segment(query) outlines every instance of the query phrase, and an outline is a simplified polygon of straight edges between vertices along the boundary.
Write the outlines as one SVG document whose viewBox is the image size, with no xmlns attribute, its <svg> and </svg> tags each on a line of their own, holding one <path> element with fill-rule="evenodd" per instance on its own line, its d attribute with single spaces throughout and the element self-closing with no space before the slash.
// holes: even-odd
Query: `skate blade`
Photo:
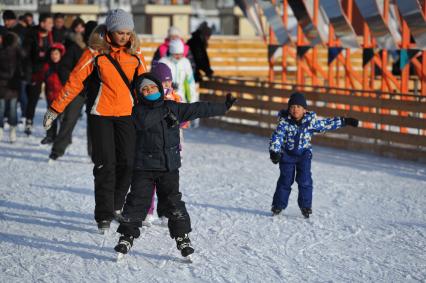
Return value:
<svg viewBox="0 0 426 283">
<path fill-rule="evenodd" d="M 108 232 L 109 229 L 103 228 L 98 228 L 98 230 L 99 234 L 104 235 Z"/>
<path fill-rule="evenodd" d="M 117 255 L 116 261 L 118 262 L 122 261 L 125 257 L 125 254 L 118 252 Z"/>
<path fill-rule="evenodd" d="M 56 161 L 50 158 L 49 157 L 48 164 L 50 165 L 54 164 Z"/>
<path fill-rule="evenodd" d="M 193 258 L 192 254 L 190 255 L 189 255 L 185 257 L 183 257 L 184 261 L 185 262 L 189 263 L 193 263 Z"/>
</svg>

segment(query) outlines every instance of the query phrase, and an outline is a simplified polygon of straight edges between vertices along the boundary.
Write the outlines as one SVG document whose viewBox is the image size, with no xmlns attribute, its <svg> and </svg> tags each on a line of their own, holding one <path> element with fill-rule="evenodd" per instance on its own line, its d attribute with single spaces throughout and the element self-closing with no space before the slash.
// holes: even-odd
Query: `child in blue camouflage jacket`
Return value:
<svg viewBox="0 0 426 283">
<path fill-rule="evenodd" d="M 358 127 L 358 120 L 353 118 L 336 117 L 332 118 L 318 119 L 315 112 L 305 110 L 307 106 L 306 100 L 303 94 L 296 92 L 291 95 L 288 104 L 288 109 L 280 112 L 278 125 L 271 137 L 269 150 L 271 159 L 274 164 L 279 163 L 280 171 L 280 176 L 277 182 L 276 190 L 273 198 L 272 209 L 273 215 L 278 215 L 281 211 L 287 207 L 292 185 L 295 178 L 298 185 L 299 192 L 298 197 L 298 204 L 304 217 L 307 218 L 312 214 L 312 201 L 313 183 L 311 175 L 311 168 L 312 150 L 311 139 L 314 133 L 334 130 L 349 125 L 349 126 Z"/>
</svg>

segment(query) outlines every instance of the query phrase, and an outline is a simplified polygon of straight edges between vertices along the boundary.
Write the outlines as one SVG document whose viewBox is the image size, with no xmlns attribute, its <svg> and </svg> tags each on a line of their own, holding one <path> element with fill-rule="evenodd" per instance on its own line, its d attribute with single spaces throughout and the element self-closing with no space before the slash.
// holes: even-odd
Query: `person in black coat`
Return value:
<svg viewBox="0 0 426 283">
<path fill-rule="evenodd" d="M 18 43 L 20 50 L 23 63 L 23 59 L 28 55 L 24 53 L 23 43 L 27 34 L 28 30 L 27 26 L 20 19 L 18 22 L 15 12 L 11 10 L 4 10 L 2 17 L 6 28 L 10 31 L 14 33 L 18 36 Z M 21 68 L 23 72 L 20 84 L 19 94 L 18 101 L 20 105 L 21 113 L 22 116 L 25 116 L 26 111 L 28 102 L 27 92 L 26 90 L 28 83 L 30 80 L 31 72 L 31 68 L 30 64 L 24 64 Z"/>
<path fill-rule="evenodd" d="M 71 72 L 79 60 L 84 51 L 87 47 L 87 43 L 89 36 L 98 23 L 90 21 L 85 25 L 83 20 L 80 18 L 76 18 L 71 25 L 72 31 L 68 36 L 65 44 L 67 51 L 61 62 L 59 68 L 64 80 L 63 85 L 66 82 Z M 67 107 L 62 114 L 59 132 L 54 140 L 49 158 L 55 160 L 64 155 L 66 149 L 72 142 L 72 134 L 76 124 L 81 114 L 81 111 L 86 101 L 86 92 L 83 90 Z"/>
<path fill-rule="evenodd" d="M 193 120 L 199 118 L 224 115 L 231 107 L 236 100 L 229 93 L 225 103 L 198 102 L 194 103 L 177 103 L 173 101 L 165 101 L 162 85 L 152 73 L 146 73 L 138 78 L 136 85 L 139 92 L 138 103 L 134 108 L 133 113 L 137 134 L 134 170 L 131 185 L 131 191 L 127 196 L 123 211 L 119 218 L 120 224 L 117 231 L 121 236 L 115 250 L 121 254 L 126 254 L 129 250 L 133 243 L 133 239 L 140 236 L 139 228 L 146 216 L 151 204 L 151 197 L 155 186 L 158 194 L 167 202 L 167 210 L 168 226 L 171 238 L 176 240 L 177 247 L 181 252 L 182 256 L 186 257 L 194 252 L 188 234 L 191 230 L 190 218 L 186 209 L 185 204 L 182 200 L 182 195 L 179 191 L 179 168 L 181 167 L 179 126 L 181 122 Z"/>
<path fill-rule="evenodd" d="M 65 45 L 65 42 L 69 34 L 69 29 L 65 27 L 65 15 L 62 13 L 55 13 L 53 17 L 53 19 L 54 25 L 52 29 L 53 41 L 61 43 Z"/>
<path fill-rule="evenodd" d="M 22 75 L 21 67 L 22 57 L 18 44 L 18 37 L 15 33 L 7 31 L 5 27 L 0 27 L 0 103 L 0 141 L 2 140 L 4 123 L 3 119 L 6 113 L 6 103 L 9 103 L 9 111 L 6 116 L 8 117 L 8 122 L 10 126 L 9 139 L 10 142 L 16 142 L 17 111 L 17 101 L 21 77 Z"/>
<path fill-rule="evenodd" d="M 31 74 L 30 83 L 27 88 L 28 102 L 26 113 L 25 132 L 27 135 L 31 135 L 35 111 L 42 89 L 42 84 L 44 80 L 43 73 L 43 66 L 49 59 L 48 52 L 53 42 L 52 32 L 53 22 L 51 14 L 41 14 L 39 18 L 39 26 L 31 27 L 28 31 L 23 46 L 27 55 L 25 65 L 31 66 Z"/>
<path fill-rule="evenodd" d="M 214 72 L 211 68 L 207 50 L 208 45 L 208 41 L 212 33 L 212 29 L 208 26 L 206 22 L 203 22 L 197 29 L 196 31 L 192 33 L 192 37 L 188 41 L 187 43 L 190 48 L 193 58 L 195 65 L 194 74 L 194 78 L 196 82 L 202 81 L 202 75 L 200 71 L 204 72 L 206 76 L 210 78 Z"/>
</svg>

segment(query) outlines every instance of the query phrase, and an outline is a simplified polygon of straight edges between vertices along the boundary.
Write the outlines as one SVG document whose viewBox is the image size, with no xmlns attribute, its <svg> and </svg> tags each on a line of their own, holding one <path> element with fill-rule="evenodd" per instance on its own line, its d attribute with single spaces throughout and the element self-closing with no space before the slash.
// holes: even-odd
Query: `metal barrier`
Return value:
<svg viewBox="0 0 426 283">
<path fill-rule="evenodd" d="M 261 81 L 234 79 L 216 77 L 211 80 L 200 83 L 200 96 L 202 100 L 211 101 L 223 101 L 225 94 L 229 92 L 238 97 L 238 104 L 224 117 L 208 119 L 204 121 L 204 125 L 218 127 L 266 136 L 270 136 L 277 123 L 277 111 L 287 108 L 288 96 L 296 90 L 304 92 L 308 101 L 308 110 L 314 111 L 320 116 L 326 117 L 335 116 L 352 116 L 358 118 L 361 122 L 358 128 L 347 127 L 324 135 L 319 135 L 313 139 L 314 143 L 341 148 L 373 152 L 381 155 L 426 162 L 426 121 L 425 117 L 426 111 L 426 97 L 407 94 L 398 94 L 387 92 L 364 90 L 357 90 L 324 86 L 309 86 Z M 402 127 L 407 132 L 399 132 Z M 406 116 L 400 116 L 403 111 Z"/>
</svg>

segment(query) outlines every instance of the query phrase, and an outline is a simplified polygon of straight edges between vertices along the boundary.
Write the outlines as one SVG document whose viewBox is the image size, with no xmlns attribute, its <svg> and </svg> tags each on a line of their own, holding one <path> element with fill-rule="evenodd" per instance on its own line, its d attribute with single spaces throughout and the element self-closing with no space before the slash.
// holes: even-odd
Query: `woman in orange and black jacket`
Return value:
<svg viewBox="0 0 426 283">
<path fill-rule="evenodd" d="M 140 44 L 134 29 L 134 24 L 131 15 L 123 10 L 117 9 L 109 11 L 105 24 L 98 26 L 93 32 L 89 40 L 89 48 L 83 54 L 71 74 L 58 99 L 53 102 L 45 115 L 43 123 L 45 128 L 49 128 L 52 122 L 82 90 L 86 87 L 88 103 L 86 107 L 88 113 L 89 129 L 92 140 L 92 159 L 94 163 L 95 199 L 95 219 L 98 224 L 99 231 L 103 233 L 109 229 L 110 223 L 116 214 L 120 214 L 129 187 L 133 168 L 135 141 L 135 130 L 131 117 L 134 100 L 132 83 L 137 76 L 146 72 L 146 65 L 140 49 Z"/>
</svg>

